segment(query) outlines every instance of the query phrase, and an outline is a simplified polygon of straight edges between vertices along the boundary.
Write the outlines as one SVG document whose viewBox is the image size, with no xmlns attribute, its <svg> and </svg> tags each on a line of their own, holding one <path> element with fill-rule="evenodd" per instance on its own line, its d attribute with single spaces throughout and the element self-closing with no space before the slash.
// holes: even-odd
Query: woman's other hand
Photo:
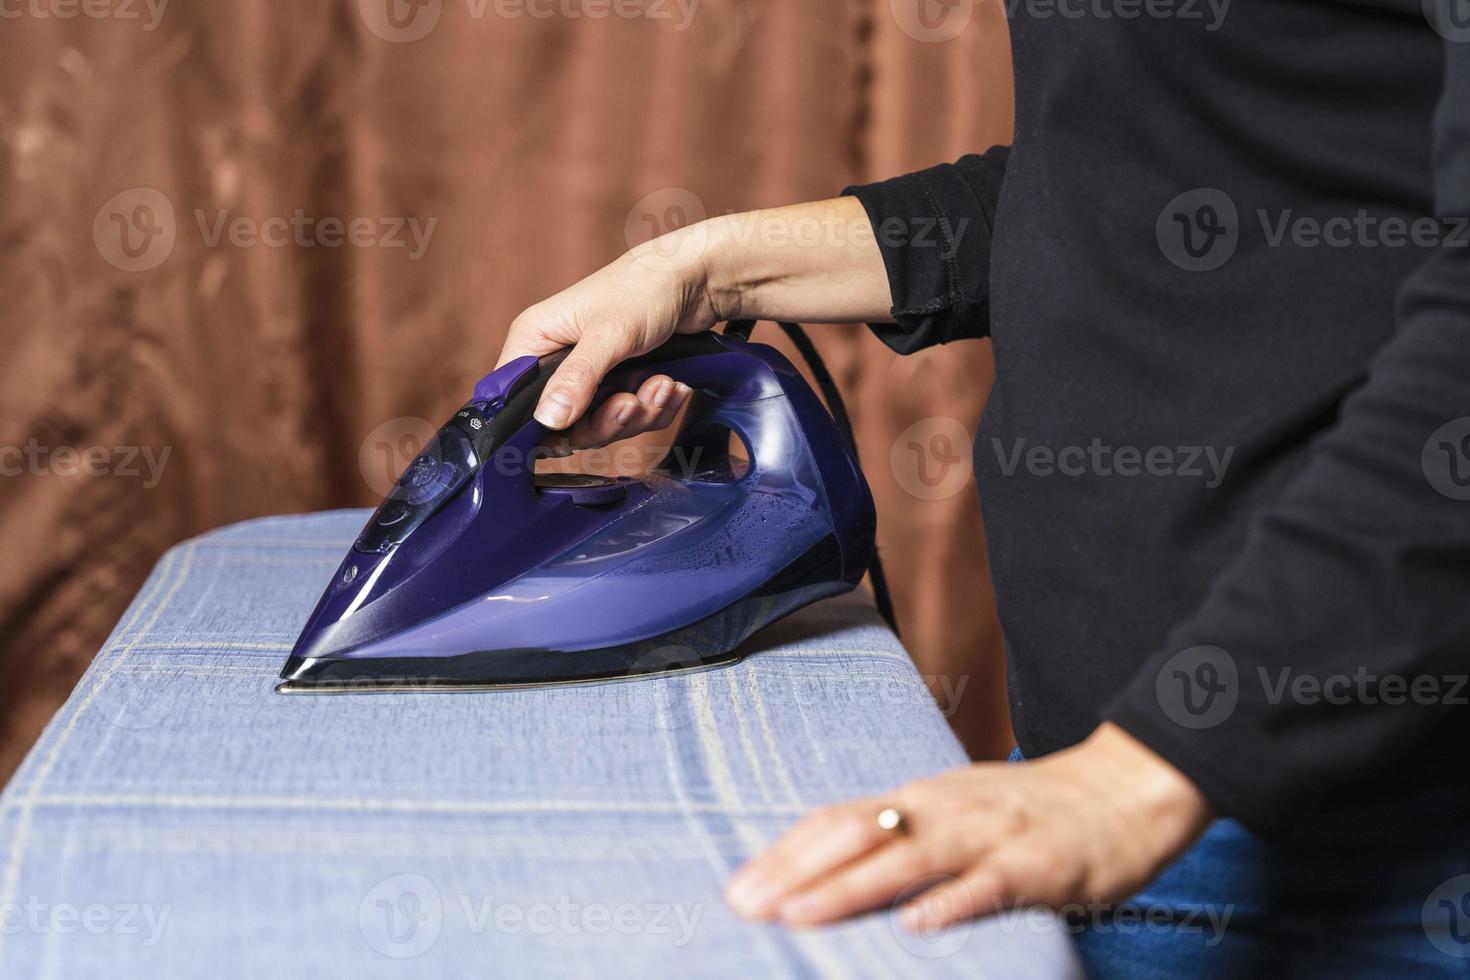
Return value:
<svg viewBox="0 0 1470 980">
<path fill-rule="evenodd" d="M 1110 722 L 1078 746 L 1023 765 L 978 764 L 907 785 L 883 797 L 837 805 L 809 815 L 733 876 L 726 898 L 744 918 L 802 926 L 824 924 L 905 899 L 899 918 L 908 929 L 931 929 L 1025 904 L 1059 910 L 1065 905 L 1119 902 L 1141 888 L 1201 834 L 1212 816 L 1204 797 L 1181 772 Z M 877 814 L 890 806 L 904 815 L 904 832 L 881 829 Z M 911 898 L 906 893 L 934 878 L 941 882 Z"/>
</svg>

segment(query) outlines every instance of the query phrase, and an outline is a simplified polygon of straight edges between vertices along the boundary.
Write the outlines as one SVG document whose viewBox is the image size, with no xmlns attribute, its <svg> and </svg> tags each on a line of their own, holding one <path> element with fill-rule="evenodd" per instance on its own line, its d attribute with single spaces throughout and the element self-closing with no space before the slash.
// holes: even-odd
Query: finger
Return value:
<svg viewBox="0 0 1470 980">
<path fill-rule="evenodd" d="M 817 811 L 800 822 L 769 848 L 736 873 L 726 891 L 726 899 L 738 914 L 751 919 L 767 919 L 774 915 L 777 907 L 787 896 L 824 874 L 861 856 L 890 839 L 890 834 L 878 826 L 876 816 L 882 806 L 877 803 L 862 802 Z"/>
<path fill-rule="evenodd" d="M 899 911 L 899 923 L 907 930 L 913 932 L 931 932 L 956 923 L 999 912 L 1005 900 L 1005 881 L 996 870 L 982 866 L 970 869 L 958 877 L 938 884 L 906 902 Z"/>
<path fill-rule="evenodd" d="M 641 404 L 634 393 L 620 392 L 610 396 L 594 411 L 589 413 L 576 423 L 568 433 L 567 440 L 571 448 L 579 450 L 600 447 L 625 437 L 624 432 L 631 421 L 641 410 Z"/>
<path fill-rule="evenodd" d="M 667 375 L 659 374 L 647 378 L 640 386 L 636 393 L 638 400 L 644 405 L 651 408 L 655 407 L 657 398 L 665 387 L 673 384 L 672 379 Z"/>
<path fill-rule="evenodd" d="M 666 428 L 672 424 L 674 418 L 680 410 L 687 402 L 692 392 L 690 387 L 682 383 L 672 383 L 665 402 L 660 409 L 649 430 L 657 430 Z"/>
<path fill-rule="evenodd" d="M 576 449 L 597 448 L 668 424 L 683 402 L 678 393 L 679 386 L 666 376 L 658 375 L 645 380 L 636 393 L 622 392 L 609 396 L 604 403 L 577 422 L 570 431 L 569 444 Z M 675 393 L 672 399 L 660 393 L 666 388 Z M 661 401 L 666 407 L 662 409 L 656 407 Z M 661 416 L 667 416 L 667 420 L 660 424 Z"/>
<path fill-rule="evenodd" d="M 586 412 L 598 385 L 612 367 L 632 352 L 616 333 L 604 330 L 586 333 L 555 370 L 542 394 L 534 414 L 537 420 L 549 429 L 560 430 L 567 428 Z"/>
<path fill-rule="evenodd" d="M 624 421 L 620 429 L 609 441 L 630 438 L 646 432 L 667 428 L 688 399 L 691 389 L 664 376 L 647 380 L 640 388 L 637 397 L 637 406 Z"/>
<path fill-rule="evenodd" d="M 789 925 L 809 926 L 830 922 L 889 904 L 906 889 L 914 886 L 927 876 L 958 870 L 946 865 L 946 861 L 931 844 L 911 839 L 895 839 L 892 843 L 864 855 L 795 893 L 781 903 L 778 909 L 778 919 Z"/>
<path fill-rule="evenodd" d="M 1084 894 L 1085 871 L 1082 862 L 1069 859 L 1067 850 L 1038 837 L 1033 836 L 1009 842 L 998 848 L 966 873 L 961 880 L 927 892 L 900 913 L 900 921 L 906 928 L 931 929 L 978 916 L 995 914 L 1023 906 L 1038 906 L 1056 911 L 1071 903 L 1089 901 L 1090 897 Z"/>
<path fill-rule="evenodd" d="M 569 456 L 575 451 L 569 438 L 564 433 L 555 433 L 543 440 L 542 444 L 534 454 L 536 458 L 547 459 L 561 459 Z"/>
<path fill-rule="evenodd" d="M 541 312 L 541 306 L 533 306 L 515 318 L 509 327 L 506 340 L 496 363 L 497 368 L 518 357 L 530 355 L 540 357 L 575 343 L 577 339 L 576 332 L 561 325 L 558 319 Z"/>
<path fill-rule="evenodd" d="M 667 404 L 671 394 L 677 386 L 667 375 L 656 375 L 645 380 L 637 392 L 638 408 L 626 423 L 624 433 L 625 437 L 639 434 L 655 427 L 663 406 Z"/>
</svg>

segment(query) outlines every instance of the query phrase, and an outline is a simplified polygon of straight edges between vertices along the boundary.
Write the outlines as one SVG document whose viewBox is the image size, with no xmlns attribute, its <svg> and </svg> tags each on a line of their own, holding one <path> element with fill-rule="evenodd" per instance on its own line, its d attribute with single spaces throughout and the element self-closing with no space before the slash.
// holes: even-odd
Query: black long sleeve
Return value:
<svg viewBox="0 0 1470 980">
<path fill-rule="evenodd" d="M 1325 815 L 1425 793 L 1461 777 L 1446 751 L 1470 740 L 1470 211 L 1470 46 L 1436 37 L 1417 3 L 1393 0 L 1348 4 L 1234 5 L 1218 32 L 1167 21 L 1012 20 L 1018 112 L 1013 147 L 854 191 L 874 222 L 935 215 L 987 234 L 957 240 L 952 267 L 937 250 L 880 237 L 899 323 L 873 329 L 899 352 L 966 337 L 991 336 L 998 375 L 975 445 L 976 472 L 1009 662 L 1013 724 L 1028 758 L 1076 743 L 1105 718 L 1115 721 L 1190 775 L 1221 812 L 1265 833 L 1290 833 Z M 1301 38 L 1321 39 L 1304 58 Z"/>
<path fill-rule="evenodd" d="M 894 304 L 891 312 L 897 323 L 871 325 L 876 335 L 898 353 L 911 353 L 922 348 L 961 339 L 981 337 L 988 333 L 990 251 L 995 213 L 1009 148 L 997 145 L 986 152 L 885 181 L 845 189 L 863 204 L 882 251 Z"/>
<path fill-rule="evenodd" d="M 1304 470 L 1251 526 L 1245 547 L 1216 581 L 1200 609 L 1177 628 L 1107 714 L 1189 775 L 1223 809 L 1263 829 L 1289 829 L 1317 808 L 1324 797 L 1385 773 L 1470 704 L 1470 439 L 1470 55 L 1470 46 L 1449 43 L 1445 87 L 1436 117 L 1435 156 L 1436 213 L 1445 239 L 1401 289 L 1395 336 L 1371 361 L 1367 380 L 1344 401 L 1340 417 L 1312 447 Z M 1199 709 L 1196 721 L 1180 699 L 1189 695 L 1203 709 L 1206 680 L 1218 688 L 1215 714 Z"/>
</svg>

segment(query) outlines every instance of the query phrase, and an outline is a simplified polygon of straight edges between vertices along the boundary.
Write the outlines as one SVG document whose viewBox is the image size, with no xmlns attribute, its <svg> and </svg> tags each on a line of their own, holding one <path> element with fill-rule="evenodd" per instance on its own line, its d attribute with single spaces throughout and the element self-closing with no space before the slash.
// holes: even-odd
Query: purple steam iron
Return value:
<svg viewBox="0 0 1470 980">
<path fill-rule="evenodd" d="M 650 375 L 663 372 L 695 389 L 682 423 L 659 467 L 639 479 L 534 472 L 545 430 L 531 415 L 546 382 L 565 353 L 514 360 L 478 381 L 472 396 L 410 465 L 367 523 L 318 602 L 281 673 L 281 693 L 349 693 L 427 689 L 478 690 L 611 680 L 736 662 L 742 642 L 760 628 L 815 600 L 854 589 L 874 559 L 875 514 L 836 388 L 818 360 L 812 366 L 840 420 L 833 420 L 791 363 L 772 347 L 745 341 L 752 323 L 731 324 L 724 334 L 677 336 L 655 351 L 619 364 L 598 392 L 631 391 Z M 809 360 L 815 352 L 798 327 L 783 324 Z M 730 451 L 737 439 L 746 459 Z"/>
</svg>

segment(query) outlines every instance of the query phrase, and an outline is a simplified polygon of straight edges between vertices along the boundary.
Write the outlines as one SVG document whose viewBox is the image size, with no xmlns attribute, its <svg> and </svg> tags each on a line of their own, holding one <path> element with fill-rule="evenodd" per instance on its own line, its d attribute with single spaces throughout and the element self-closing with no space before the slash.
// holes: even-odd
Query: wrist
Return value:
<svg viewBox="0 0 1470 980">
<path fill-rule="evenodd" d="M 1201 791 L 1183 772 L 1122 728 L 1111 722 L 1104 722 L 1075 750 L 1093 776 L 1116 790 L 1120 798 L 1128 801 L 1139 810 L 1138 815 L 1157 829 L 1176 832 L 1180 838 L 1192 839 L 1214 818 L 1213 810 Z"/>
<path fill-rule="evenodd" d="M 683 297 L 683 316 L 707 327 L 726 319 L 742 318 L 741 284 L 734 274 L 732 255 L 735 237 L 726 216 L 701 221 L 678 228 L 633 247 L 620 259 L 624 263 L 656 274 Z"/>
<path fill-rule="evenodd" d="M 747 318 L 746 301 L 749 285 L 739 262 L 740 254 L 735 215 L 724 215 L 712 218 L 684 230 L 698 229 L 697 233 L 702 238 L 701 259 L 697 272 L 699 288 L 715 321 Z"/>
</svg>

